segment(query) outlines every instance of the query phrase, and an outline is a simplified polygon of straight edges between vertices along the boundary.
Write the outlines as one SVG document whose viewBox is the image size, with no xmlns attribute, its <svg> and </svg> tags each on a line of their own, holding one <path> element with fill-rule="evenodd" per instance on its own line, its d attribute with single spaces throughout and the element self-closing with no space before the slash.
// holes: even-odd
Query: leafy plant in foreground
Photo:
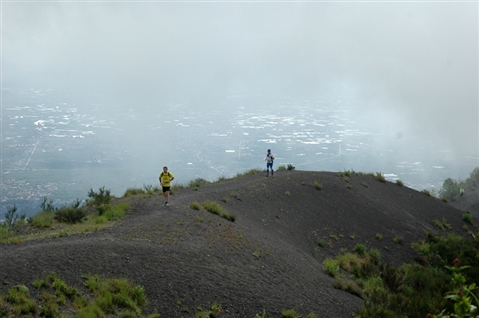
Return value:
<svg viewBox="0 0 479 318">
<path fill-rule="evenodd" d="M 455 286 L 453 290 L 447 293 L 445 299 L 451 300 L 454 304 L 454 313 L 450 313 L 444 308 L 441 313 L 437 315 L 428 314 L 425 318 L 450 318 L 455 317 L 459 318 L 466 317 L 479 317 L 479 313 L 478 308 L 479 304 L 479 300 L 475 292 L 478 288 L 475 283 L 468 285 L 466 283 L 466 279 L 462 272 L 471 266 L 465 266 L 459 267 L 460 263 L 460 260 L 456 258 L 453 263 L 454 267 L 447 267 L 453 274 L 452 280 Z"/>
</svg>

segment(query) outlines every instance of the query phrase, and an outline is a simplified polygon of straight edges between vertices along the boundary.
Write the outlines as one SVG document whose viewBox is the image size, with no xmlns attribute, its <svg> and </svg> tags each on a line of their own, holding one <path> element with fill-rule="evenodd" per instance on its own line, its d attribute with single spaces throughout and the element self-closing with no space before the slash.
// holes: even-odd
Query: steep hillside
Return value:
<svg viewBox="0 0 479 318">
<path fill-rule="evenodd" d="M 109 277 L 126 277 L 136 284 L 144 286 L 148 299 L 147 314 L 156 310 L 164 317 L 191 317 L 198 306 L 208 307 L 214 302 L 221 303 L 223 310 L 222 317 L 252 317 L 265 311 L 272 317 L 281 317 L 281 310 L 293 308 L 302 316 L 314 311 L 318 317 L 349 317 L 363 302 L 360 298 L 343 291 L 333 288 L 333 278 L 327 275 L 322 264 L 325 258 L 335 256 L 343 249 L 352 250 L 357 243 L 380 250 L 384 260 L 396 264 L 414 261 L 416 254 L 409 245 L 425 236 L 427 230 L 441 236 L 453 231 L 464 236 L 462 212 L 427 194 L 388 182 L 380 182 L 371 176 L 354 174 L 339 176 L 333 172 L 280 171 L 268 179 L 262 174 L 248 175 L 201 186 L 196 190 L 189 188 L 179 190 L 172 196 L 169 207 L 163 207 L 163 196 L 134 199 L 126 217 L 114 227 L 93 233 L 27 242 L 17 245 L 0 245 L 0 280 L 4 282 L 0 287 L 0 291 L 5 291 L 12 285 L 31 282 L 54 271 L 66 281 L 80 288 L 82 284 L 81 274 L 89 273 Z M 234 223 L 204 210 L 195 210 L 189 207 L 194 202 L 202 203 L 207 200 L 217 202 L 229 213 L 235 216 Z M 434 225 L 433 220 L 446 220 L 452 230 L 442 231 Z M 381 234 L 382 240 L 376 240 L 376 234 Z M 324 247 L 317 245 L 318 241 L 325 243 Z"/>
</svg>

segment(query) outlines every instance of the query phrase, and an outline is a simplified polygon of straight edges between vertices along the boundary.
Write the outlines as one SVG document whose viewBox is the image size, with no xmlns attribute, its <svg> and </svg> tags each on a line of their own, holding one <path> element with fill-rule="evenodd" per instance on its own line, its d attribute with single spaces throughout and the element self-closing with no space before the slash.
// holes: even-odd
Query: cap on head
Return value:
<svg viewBox="0 0 479 318">
<path fill-rule="evenodd" d="M 271 152 L 271 149 L 268 149 L 267 152 Z"/>
</svg>

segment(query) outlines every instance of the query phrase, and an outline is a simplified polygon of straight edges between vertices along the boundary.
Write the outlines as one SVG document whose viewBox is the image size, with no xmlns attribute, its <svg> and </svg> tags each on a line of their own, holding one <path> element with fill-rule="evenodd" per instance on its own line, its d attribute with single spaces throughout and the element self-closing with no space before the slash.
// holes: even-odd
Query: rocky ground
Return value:
<svg viewBox="0 0 479 318">
<path fill-rule="evenodd" d="M 214 302 L 220 303 L 223 310 L 220 317 L 252 317 L 265 311 L 272 317 L 281 317 L 282 310 L 293 309 L 304 318 L 312 311 L 319 317 L 349 317 L 364 302 L 358 297 L 333 287 L 334 279 L 326 274 L 322 264 L 325 258 L 337 256 L 341 250 L 352 250 L 357 243 L 380 250 L 384 260 L 397 265 L 413 261 L 417 256 L 410 244 L 424 238 L 427 231 L 440 235 L 456 232 L 464 235 L 462 216 L 463 212 L 442 201 L 417 191 L 388 182 L 380 182 L 372 176 L 351 173 L 350 177 L 330 172 L 279 171 L 272 178 L 260 174 L 248 175 L 204 185 L 195 190 L 191 188 L 177 190 L 171 198 L 169 207 L 163 207 L 164 197 L 159 195 L 131 200 L 132 207 L 125 218 L 112 227 L 97 232 L 0 246 L 0 293 L 17 284 L 29 284 L 34 280 L 55 272 L 69 284 L 82 288 L 82 274 L 98 274 L 105 278 L 126 277 L 136 284 L 144 286 L 148 301 L 144 314 L 157 311 L 164 317 L 193 317 L 197 307 L 209 308 Z M 215 201 L 236 219 L 232 222 L 204 210 L 195 210 L 189 207 L 194 202 L 202 203 L 207 200 Z M 445 219 L 452 229 L 445 232 L 437 228 L 432 222 Z M 323 187 L 320 191 L 314 187 L 315 181 Z M 377 234 L 381 234 L 382 240 L 375 239 Z M 325 243 L 324 247 L 318 246 L 318 241 Z"/>
</svg>

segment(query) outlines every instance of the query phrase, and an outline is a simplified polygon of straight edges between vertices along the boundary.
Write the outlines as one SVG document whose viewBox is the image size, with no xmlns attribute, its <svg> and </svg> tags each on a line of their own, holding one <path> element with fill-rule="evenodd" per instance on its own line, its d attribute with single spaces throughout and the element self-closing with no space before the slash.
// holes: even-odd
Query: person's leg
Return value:
<svg viewBox="0 0 479 318">
<path fill-rule="evenodd" d="M 266 174 L 267 172 L 266 176 L 269 176 L 269 170 L 271 166 L 271 163 L 267 163 L 267 170 Z"/>
</svg>

